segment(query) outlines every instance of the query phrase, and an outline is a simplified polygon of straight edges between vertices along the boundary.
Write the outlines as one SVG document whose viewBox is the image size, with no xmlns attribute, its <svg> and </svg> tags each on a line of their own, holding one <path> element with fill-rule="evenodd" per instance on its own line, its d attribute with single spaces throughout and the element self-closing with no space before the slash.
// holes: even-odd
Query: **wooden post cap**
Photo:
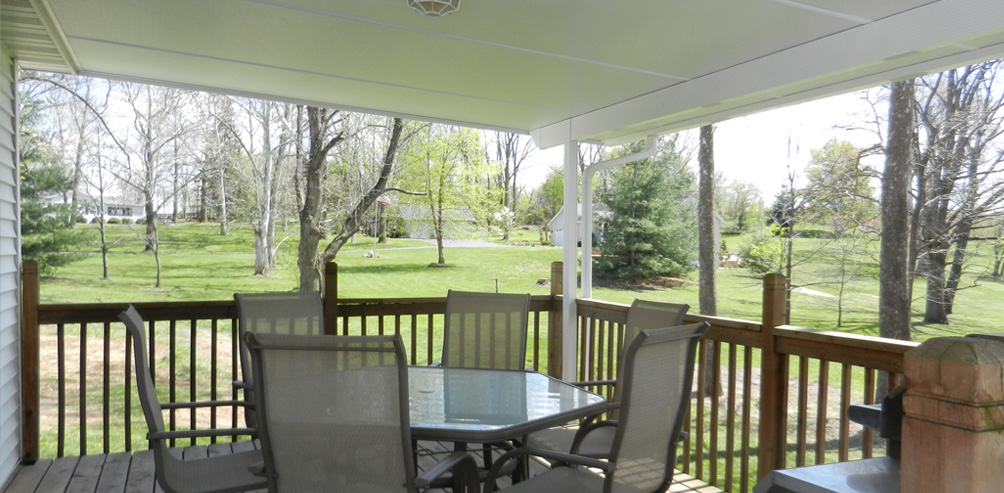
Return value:
<svg viewBox="0 0 1004 493">
<path fill-rule="evenodd" d="M 907 385 L 907 390 L 904 400 L 904 411 L 909 417 L 974 431 L 1004 431 L 1004 343 L 995 340 L 964 337 L 946 337 L 930 339 L 905 354 L 904 369 Z"/>
</svg>

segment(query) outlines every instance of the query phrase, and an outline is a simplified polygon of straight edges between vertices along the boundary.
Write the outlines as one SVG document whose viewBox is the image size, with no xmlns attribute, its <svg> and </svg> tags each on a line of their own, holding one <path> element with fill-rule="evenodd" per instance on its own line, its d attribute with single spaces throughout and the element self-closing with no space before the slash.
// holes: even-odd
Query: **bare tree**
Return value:
<svg viewBox="0 0 1004 493">
<path fill-rule="evenodd" d="M 514 213 L 517 209 L 519 192 L 517 182 L 517 177 L 524 162 L 536 148 L 531 140 L 518 134 L 505 132 L 495 132 L 496 161 L 500 167 L 502 187 L 505 191 L 503 198 L 503 206 Z M 503 240 L 509 240 L 509 230 L 503 228 Z"/>
<path fill-rule="evenodd" d="M 996 60 L 918 79 L 920 87 L 917 103 L 917 112 L 921 133 L 918 157 L 919 187 L 915 213 L 918 243 L 917 249 L 917 274 L 926 280 L 925 323 L 947 323 L 962 272 L 969 240 L 974 225 L 984 218 L 999 213 L 1004 196 L 1004 189 L 993 186 L 993 179 L 1001 170 L 1003 156 L 990 145 L 1001 132 L 1003 102 L 1000 89 L 994 84 L 1001 62 Z M 947 269 L 952 254 L 951 270 Z"/>
</svg>

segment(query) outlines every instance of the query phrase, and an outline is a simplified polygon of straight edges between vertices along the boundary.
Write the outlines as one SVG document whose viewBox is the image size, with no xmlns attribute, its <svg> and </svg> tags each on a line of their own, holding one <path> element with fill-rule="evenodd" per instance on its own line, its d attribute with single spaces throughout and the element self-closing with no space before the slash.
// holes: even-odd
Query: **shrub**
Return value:
<svg viewBox="0 0 1004 493">
<path fill-rule="evenodd" d="M 129 218 L 124 218 L 121 220 L 121 224 L 128 225 L 129 225 L 133 224 L 133 220 Z"/>
<path fill-rule="evenodd" d="M 120 219 L 113 217 L 114 218 L 110 218 L 107 220 L 107 224 L 119 224 L 121 223 Z"/>
</svg>

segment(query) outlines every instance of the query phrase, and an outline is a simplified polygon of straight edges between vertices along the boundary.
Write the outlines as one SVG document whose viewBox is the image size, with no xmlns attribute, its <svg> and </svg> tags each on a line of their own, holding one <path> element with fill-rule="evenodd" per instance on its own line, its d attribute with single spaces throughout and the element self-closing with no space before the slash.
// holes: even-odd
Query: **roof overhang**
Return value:
<svg viewBox="0 0 1004 493">
<path fill-rule="evenodd" d="M 463 0 L 457 13 L 438 19 L 418 15 L 402 0 L 0 0 L 3 45 L 26 68 L 154 83 L 531 134 L 542 149 L 574 140 L 614 144 L 935 71 L 1004 55 L 1004 2 L 993 0 L 635 0 L 604 2 L 597 0 Z"/>
</svg>

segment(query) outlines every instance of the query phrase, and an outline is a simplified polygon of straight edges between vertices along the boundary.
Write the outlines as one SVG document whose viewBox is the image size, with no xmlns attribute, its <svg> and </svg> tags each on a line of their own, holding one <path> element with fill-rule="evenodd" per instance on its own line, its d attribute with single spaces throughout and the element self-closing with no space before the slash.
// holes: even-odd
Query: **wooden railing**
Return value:
<svg viewBox="0 0 1004 493">
<path fill-rule="evenodd" d="M 901 373 L 903 356 L 913 343 L 782 326 L 784 298 L 783 278 L 769 277 L 765 279 L 763 323 L 688 314 L 687 321 L 707 320 L 712 326 L 702 341 L 695 388 L 698 392 L 686 424 L 690 433 L 680 450 L 678 468 L 727 491 L 748 491 L 754 481 L 772 469 L 870 456 L 881 448 L 870 434 L 847 423 L 845 408 L 852 403 L 872 401 L 880 372 Z M 24 461 L 33 462 L 44 449 L 46 456 L 82 455 L 146 449 L 146 428 L 132 382 L 131 348 L 117 316 L 126 304 L 38 304 L 38 274 L 27 261 L 23 270 L 24 321 L 22 338 L 24 403 Z M 230 301 L 135 303 L 148 324 L 150 360 L 163 401 L 240 398 L 230 384 L 239 377 L 234 303 Z M 328 334 L 402 334 L 411 364 L 428 364 L 438 355 L 445 298 L 345 299 L 337 298 L 337 267 L 330 264 L 326 273 L 325 311 Z M 615 378 L 628 305 L 581 298 L 578 302 L 578 381 Z M 534 369 L 556 375 L 560 364 L 561 330 L 547 330 L 561 325 L 560 263 L 552 268 L 552 295 L 532 296 L 528 353 Z M 167 425 L 174 429 L 239 425 L 242 418 L 236 409 L 226 409 L 206 414 L 170 414 Z"/>
<path fill-rule="evenodd" d="M 783 326 L 785 283 L 782 276 L 768 276 L 764 281 L 763 322 L 688 314 L 686 322 L 708 321 L 711 327 L 701 342 L 695 378 L 695 398 L 686 426 L 690 434 L 679 449 L 678 468 L 725 491 L 750 491 L 756 480 L 774 469 L 867 458 L 884 449 L 870 430 L 849 422 L 845 410 L 853 403 L 874 403 L 881 372 L 893 377 L 886 379 L 889 390 L 897 383 L 903 370 L 903 354 L 917 343 Z M 580 299 L 578 303 L 578 380 L 614 379 L 628 305 Z M 609 389 L 592 389 L 607 394 Z"/>
</svg>

